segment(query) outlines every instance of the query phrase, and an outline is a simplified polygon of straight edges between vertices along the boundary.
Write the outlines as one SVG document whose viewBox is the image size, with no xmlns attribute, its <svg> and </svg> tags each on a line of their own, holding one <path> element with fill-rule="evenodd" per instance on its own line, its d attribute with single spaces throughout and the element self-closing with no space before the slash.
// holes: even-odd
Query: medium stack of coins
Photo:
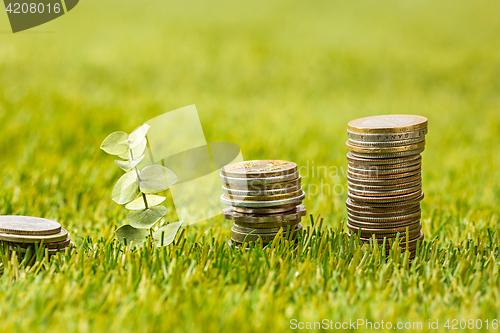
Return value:
<svg viewBox="0 0 500 333">
<path fill-rule="evenodd" d="M 277 160 L 260 160 L 237 163 L 225 166 L 221 170 L 220 178 L 223 184 L 222 189 L 224 193 L 221 197 L 222 203 L 231 207 L 224 209 L 224 218 L 234 222 L 231 231 L 231 239 L 229 244 L 238 247 L 245 243 L 256 242 L 261 238 L 264 245 L 272 241 L 282 227 L 285 237 L 295 233 L 302 228 L 301 219 L 306 213 L 305 207 L 300 204 L 306 196 L 301 186 L 301 178 L 295 163 Z"/>
<path fill-rule="evenodd" d="M 360 234 L 361 240 L 368 242 L 375 236 L 379 245 L 383 243 L 384 238 L 394 240 L 399 233 L 402 250 L 408 248 L 413 258 L 416 252 L 417 242 L 423 240 L 424 236 L 422 232 L 420 202 L 424 198 L 421 179 L 421 158 L 420 154 L 424 149 L 427 130 L 427 119 L 421 116 L 407 115 L 387 115 L 370 117 L 353 120 L 348 125 L 348 140 L 346 146 L 351 151 L 347 154 L 348 164 L 348 197 L 347 202 L 348 220 L 347 225 L 350 233 Z M 386 248 L 392 242 L 386 241 Z"/>
<path fill-rule="evenodd" d="M 20 257 L 30 249 L 34 252 L 38 248 L 47 249 L 48 254 L 52 255 L 71 247 L 74 246 L 66 230 L 62 228 L 59 223 L 51 220 L 41 218 L 21 216 L 0 216 L 0 241 L 2 245 L 7 247 L 12 251 L 20 251 Z"/>
</svg>

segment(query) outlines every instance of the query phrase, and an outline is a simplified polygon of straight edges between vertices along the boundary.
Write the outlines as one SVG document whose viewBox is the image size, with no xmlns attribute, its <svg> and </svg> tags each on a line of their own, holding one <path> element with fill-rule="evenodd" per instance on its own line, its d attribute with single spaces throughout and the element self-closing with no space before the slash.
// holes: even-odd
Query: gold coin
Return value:
<svg viewBox="0 0 500 333">
<path fill-rule="evenodd" d="M 356 119 L 348 123 L 348 130 L 353 133 L 370 134 L 377 134 L 400 133 L 417 131 L 426 128 L 428 123 L 427 118 L 416 115 L 383 115 L 379 116 L 375 116 Z"/>
<path fill-rule="evenodd" d="M 42 247 L 45 247 L 51 249 L 65 248 L 66 247 L 70 245 L 71 241 L 71 240 L 68 236 L 64 241 L 49 243 L 43 243 L 38 244 Z M 30 247 L 34 247 L 34 243 L 16 243 L 3 241 L 4 243 L 8 243 L 9 245 L 17 247 L 18 246 L 23 249 L 26 249 Z"/>
<path fill-rule="evenodd" d="M 19 235 L 0 233 L 0 240 L 11 242 L 24 243 L 39 243 L 37 242 L 51 243 L 63 241 L 68 237 L 68 233 L 65 229 L 61 229 L 59 233 L 51 235 Z"/>
<path fill-rule="evenodd" d="M 240 226 L 235 223 L 234 223 L 232 228 L 237 232 L 249 234 L 249 233 L 262 234 L 276 233 L 280 231 L 282 228 L 285 232 L 286 231 L 288 226 L 290 226 L 290 230 L 295 230 L 295 225 L 299 224 L 285 226 L 281 227 L 272 227 L 255 229 L 255 228 L 244 227 Z"/>
<path fill-rule="evenodd" d="M 70 249 L 74 247 L 74 243 L 73 242 L 69 242 L 66 246 L 62 247 L 58 247 L 54 248 L 44 247 L 44 252 L 46 249 L 49 255 L 54 255 L 58 253 L 64 252 L 67 250 L 65 249 Z M 8 248 L 12 251 L 18 251 L 21 253 L 26 253 L 29 249 L 33 252 L 36 250 L 33 244 L 29 244 L 31 245 L 27 247 L 21 247 L 19 243 L 10 243 Z"/>
<path fill-rule="evenodd" d="M 264 185 L 267 184 L 272 184 L 286 182 L 295 180 L 300 177 L 298 170 L 297 172 L 289 174 L 282 175 L 269 177 L 253 178 L 244 178 L 228 177 L 220 174 L 220 179 L 226 188 L 231 188 L 232 185 L 246 185 L 247 187 Z"/>
<path fill-rule="evenodd" d="M 260 237 L 264 243 L 268 243 L 276 237 L 277 233 L 250 233 L 252 234 L 238 232 L 232 228 L 231 231 L 231 237 L 234 241 L 242 243 L 245 242 L 256 242 Z M 299 222 L 294 229 L 290 228 L 287 232 L 287 228 L 283 228 L 283 234 L 285 238 L 289 238 L 291 232 L 296 235 L 296 232 L 302 229 L 302 226 Z"/>
<path fill-rule="evenodd" d="M 398 233 L 401 238 L 404 233 L 406 238 L 406 232 L 408 228 L 408 233 L 410 238 L 414 237 L 420 234 L 421 228 L 421 224 L 419 221 L 410 227 L 406 226 L 401 228 L 383 229 L 373 229 L 361 228 L 350 225 L 347 221 L 347 227 L 354 233 L 358 234 L 359 231 L 362 236 L 367 237 L 371 237 L 375 236 L 375 238 L 392 238 L 397 237 Z"/>
<path fill-rule="evenodd" d="M 410 151 L 414 151 L 425 147 L 425 141 L 420 143 L 396 147 L 386 147 L 382 148 L 378 147 L 360 147 L 352 145 L 348 140 L 346 146 L 348 150 L 355 153 L 372 154 L 390 154 L 403 152 Z"/>
<path fill-rule="evenodd" d="M 295 173 L 297 170 L 297 164 L 292 162 L 277 160 L 255 160 L 253 161 L 248 161 L 240 162 L 224 166 L 221 170 L 221 174 L 228 177 L 243 178 L 262 178 L 280 176 Z"/>
<path fill-rule="evenodd" d="M 410 132 L 399 133 L 379 134 L 363 134 L 353 133 L 348 130 L 348 138 L 352 140 L 375 142 L 399 141 L 418 138 L 423 138 L 427 133 L 427 128 L 419 130 Z"/>
<path fill-rule="evenodd" d="M 415 244 L 420 240 L 421 242 L 424 238 L 424 236 L 423 232 L 418 233 L 420 234 L 414 235 L 412 238 L 411 236 L 407 242 L 406 237 L 406 235 L 400 235 L 400 247 L 402 243 L 403 244 L 409 243 L 411 245 Z M 391 247 L 391 241 L 393 244 L 394 240 L 394 239 L 390 238 L 392 239 L 387 238 L 385 246 L 387 248 Z M 360 237 L 359 239 L 364 242 L 369 242 L 373 240 L 373 238 L 371 237 Z M 382 246 L 384 237 L 380 238 L 375 237 L 378 246 Z M 354 233 L 349 230 L 349 235 L 351 236 L 354 234 L 358 235 L 356 234 L 358 233 Z"/>
</svg>

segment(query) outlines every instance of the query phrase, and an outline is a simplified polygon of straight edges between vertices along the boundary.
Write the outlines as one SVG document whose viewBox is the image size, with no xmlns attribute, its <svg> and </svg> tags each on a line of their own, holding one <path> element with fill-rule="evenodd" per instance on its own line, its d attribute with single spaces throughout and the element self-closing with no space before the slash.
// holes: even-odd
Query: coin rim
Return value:
<svg viewBox="0 0 500 333">
<path fill-rule="evenodd" d="M 240 206 L 241 207 L 253 208 L 262 207 L 269 207 L 280 206 L 294 203 L 301 202 L 305 199 L 305 193 L 303 190 L 301 195 L 296 197 L 281 200 L 269 201 L 255 201 L 249 202 L 247 201 L 243 202 L 241 201 L 235 202 L 231 200 L 224 198 L 224 195 L 221 195 L 221 202 L 226 205 L 236 207 Z"/>
<path fill-rule="evenodd" d="M 16 215 L 0 215 L 0 233 L 15 235 L 39 236 L 56 234 L 60 232 L 62 227 L 60 223 L 56 221 L 44 218 L 34 217 L 30 216 Z M 59 226 L 51 229 L 37 230 L 23 230 L 3 227 L 1 226 L 3 218 L 6 220 L 11 219 L 10 223 L 11 222 L 19 223 L 22 221 L 14 221 L 19 220 L 26 219 L 32 222 L 44 222 L 53 223 Z"/>
<path fill-rule="evenodd" d="M 238 178 L 265 178 L 271 175 L 275 176 L 291 174 L 296 172 L 298 167 L 296 163 L 290 161 L 278 160 L 253 160 L 251 161 L 245 161 L 233 163 L 225 166 L 221 168 L 221 174 L 226 176 Z M 283 172 L 278 171 L 274 171 L 266 173 L 267 172 L 261 172 L 257 174 L 248 173 L 235 173 L 232 176 L 230 172 L 225 171 L 225 168 L 231 166 L 243 163 L 257 163 L 259 162 L 267 162 L 265 163 L 274 162 L 281 162 L 290 163 L 294 165 L 291 169 L 283 170 Z M 261 175 L 264 177 L 257 177 Z M 264 167 L 263 165 L 259 167 Z M 242 168 L 238 170 L 243 170 Z"/>
<path fill-rule="evenodd" d="M 411 132 L 420 130 L 428 127 L 428 120 L 426 117 L 415 115 L 396 114 L 394 115 L 382 115 L 366 117 L 355 119 L 348 123 L 348 130 L 354 133 L 361 134 L 377 134 L 398 133 Z M 407 125 L 396 127 L 368 127 L 357 125 L 356 126 L 356 122 L 360 122 L 365 121 L 371 119 L 383 118 L 384 117 L 413 117 L 420 120 L 413 125 Z"/>
<path fill-rule="evenodd" d="M 425 137 L 428 133 L 428 127 L 422 129 L 413 131 L 406 132 L 392 133 L 365 134 L 351 132 L 347 129 L 348 138 L 353 139 L 359 141 L 365 141 L 366 137 L 366 141 L 375 142 L 382 142 L 399 141 L 407 139 Z M 379 140 L 379 137 L 388 136 L 403 135 L 407 134 L 411 135 L 406 138 L 397 138 L 390 140 Z M 415 136 L 416 133 L 419 136 Z"/>
</svg>

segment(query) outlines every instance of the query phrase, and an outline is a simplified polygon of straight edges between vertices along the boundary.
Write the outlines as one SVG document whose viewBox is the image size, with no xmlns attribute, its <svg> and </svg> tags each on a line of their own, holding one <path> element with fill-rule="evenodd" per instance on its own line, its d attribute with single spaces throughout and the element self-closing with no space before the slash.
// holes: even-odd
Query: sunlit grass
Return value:
<svg viewBox="0 0 500 333">
<path fill-rule="evenodd" d="M 40 216 L 61 221 L 77 245 L 77 249 L 48 263 L 40 257 L 29 266 L 7 257 L 0 280 L 0 311 L 3 331 L 77 332 L 114 331 L 174 332 L 286 331 L 292 318 L 302 321 L 369 319 L 375 321 L 418 321 L 479 318 L 492 320 L 500 317 L 499 261 L 500 141 L 500 26 L 498 1 L 353 1 L 151 2 L 97 1 L 84 1 L 62 18 L 36 29 L 55 33 L 0 35 L 0 171 L 0 213 Z M 160 113 L 196 103 L 207 140 L 239 143 L 246 159 L 280 158 L 304 165 L 303 184 L 310 193 L 321 183 L 343 187 L 343 194 L 322 193 L 308 196 L 304 204 L 312 216 L 323 216 L 323 235 L 316 234 L 296 250 L 283 245 L 247 253 L 228 250 L 230 224 L 221 218 L 191 227 L 174 246 L 162 250 L 120 248 L 113 240 L 113 231 L 125 222 L 126 211 L 110 200 L 111 189 L 121 173 L 98 147 L 107 134 L 117 130 L 129 131 Z M 346 124 L 350 119 L 385 113 L 412 113 L 429 117 L 429 132 L 423 158 L 423 230 L 426 236 L 425 253 L 408 266 L 403 255 L 384 262 L 378 251 L 357 247 L 340 231 L 345 217 Z M 316 166 L 336 168 L 339 174 L 311 175 Z M 0 15 L 0 30 L 8 30 L 7 20 Z"/>
</svg>

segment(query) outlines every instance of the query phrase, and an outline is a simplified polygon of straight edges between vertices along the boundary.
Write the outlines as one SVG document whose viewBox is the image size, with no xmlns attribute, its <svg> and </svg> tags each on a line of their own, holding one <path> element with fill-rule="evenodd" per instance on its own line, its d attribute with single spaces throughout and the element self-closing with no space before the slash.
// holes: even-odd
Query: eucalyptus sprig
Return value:
<svg viewBox="0 0 500 333">
<path fill-rule="evenodd" d="M 169 169 L 160 165 L 150 165 L 139 171 L 138 166 L 144 158 L 147 145 L 147 140 L 146 136 L 150 126 L 145 123 L 130 134 L 121 131 L 110 134 L 101 145 L 101 149 L 109 154 L 118 156 L 121 160 L 115 160 L 115 164 L 126 172 L 116 183 L 112 192 L 112 200 L 118 204 L 125 205 L 125 208 L 131 211 L 127 216 L 128 225 L 121 226 L 115 233 L 119 241 L 125 245 L 142 245 L 148 236 L 152 236 L 157 246 L 166 246 L 172 243 L 183 221 L 172 223 L 160 228 L 154 228 L 167 213 L 167 208 L 161 205 L 166 198 L 157 194 L 166 190 L 178 180 L 177 176 Z"/>
</svg>

